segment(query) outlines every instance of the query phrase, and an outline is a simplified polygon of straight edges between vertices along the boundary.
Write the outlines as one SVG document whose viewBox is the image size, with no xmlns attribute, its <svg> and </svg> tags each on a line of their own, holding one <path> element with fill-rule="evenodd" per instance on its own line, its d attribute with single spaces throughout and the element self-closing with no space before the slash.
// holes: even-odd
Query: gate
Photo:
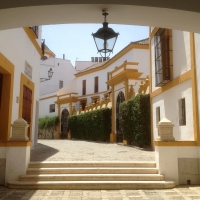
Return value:
<svg viewBox="0 0 200 200">
<path fill-rule="evenodd" d="M 120 91 L 117 97 L 116 108 L 116 130 L 117 142 L 123 142 L 123 133 L 122 128 L 119 122 L 119 108 L 120 102 L 121 104 L 124 100 L 125 101 L 124 93 L 121 91 Z"/>
<path fill-rule="evenodd" d="M 68 127 L 68 121 L 69 111 L 66 109 L 64 109 L 61 114 L 61 138 L 67 138 L 68 134 L 68 130 L 69 132 Z"/>
</svg>

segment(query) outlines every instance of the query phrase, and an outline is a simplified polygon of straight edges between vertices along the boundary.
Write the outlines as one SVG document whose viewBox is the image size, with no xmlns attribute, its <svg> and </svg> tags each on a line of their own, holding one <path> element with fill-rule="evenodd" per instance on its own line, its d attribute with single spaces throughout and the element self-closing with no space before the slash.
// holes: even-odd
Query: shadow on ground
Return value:
<svg viewBox="0 0 200 200">
<path fill-rule="evenodd" d="M 30 161 L 36 161 L 40 162 L 41 161 L 45 161 L 45 160 L 59 152 L 59 150 L 43 144 L 40 143 L 39 142 L 35 148 L 31 150 L 30 159 Z"/>
</svg>

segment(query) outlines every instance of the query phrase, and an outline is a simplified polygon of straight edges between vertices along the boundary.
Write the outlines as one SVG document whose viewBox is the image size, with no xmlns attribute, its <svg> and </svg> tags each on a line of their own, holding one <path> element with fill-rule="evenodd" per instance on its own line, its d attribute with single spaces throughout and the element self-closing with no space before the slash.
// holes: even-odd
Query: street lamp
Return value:
<svg viewBox="0 0 200 200">
<path fill-rule="evenodd" d="M 51 79 L 53 75 L 53 71 L 51 67 L 50 70 L 48 72 L 48 78 L 40 78 L 40 82 L 43 82 Z"/>
<path fill-rule="evenodd" d="M 106 17 L 108 14 L 103 9 L 103 13 L 102 14 L 104 17 L 103 27 L 99 29 L 96 33 L 92 33 L 92 35 L 94 39 L 98 52 L 100 52 L 100 54 L 106 61 L 106 57 L 107 59 L 112 51 L 113 53 L 114 46 L 116 42 L 117 38 L 119 34 L 120 33 L 116 33 L 113 29 L 108 27 L 108 23 L 106 19 Z M 103 54 L 105 55 L 102 55 Z"/>
</svg>

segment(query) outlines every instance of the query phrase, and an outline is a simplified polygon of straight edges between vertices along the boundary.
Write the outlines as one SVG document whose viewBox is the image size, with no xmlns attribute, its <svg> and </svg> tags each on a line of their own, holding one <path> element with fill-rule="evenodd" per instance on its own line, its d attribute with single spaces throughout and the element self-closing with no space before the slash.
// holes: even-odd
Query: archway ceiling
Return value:
<svg viewBox="0 0 200 200">
<path fill-rule="evenodd" d="M 14 0 L 10 1 L 6 0 L 0 0 L 0 28 L 1 30 L 5 29 L 36 25 L 55 24 L 78 23 L 103 23 L 103 17 L 101 13 L 104 8 L 109 12 L 108 21 L 109 23 L 118 24 L 129 24 L 163 27 L 191 31 L 200 33 L 200 5 L 199 0 L 157 0 L 97 0 L 33 0 Z"/>
</svg>

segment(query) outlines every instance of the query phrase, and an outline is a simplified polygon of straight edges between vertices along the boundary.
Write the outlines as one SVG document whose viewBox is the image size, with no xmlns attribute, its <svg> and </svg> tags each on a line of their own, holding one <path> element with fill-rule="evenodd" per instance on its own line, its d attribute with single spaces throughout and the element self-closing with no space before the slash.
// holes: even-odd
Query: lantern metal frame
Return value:
<svg viewBox="0 0 200 200">
<path fill-rule="evenodd" d="M 53 71 L 51 67 L 48 72 L 48 78 L 40 78 L 40 82 L 42 82 L 50 80 L 52 77 L 54 72 Z"/>
<path fill-rule="evenodd" d="M 106 58 L 109 58 L 111 52 L 113 52 L 114 47 L 119 34 L 120 33 L 116 33 L 113 29 L 108 27 L 108 23 L 106 17 L 108 15 L 109 15 L 104 9 L 102 13 L 102 14 L 104 17 L 103 27 L 99 29 L 98 30 L 96 33 L 92 33 L 92 35 L 94 39 L 97 49 L 101 56 L 106 60 Z M 112 47 L 110 47 L 109 49 L 107 41 L 110 39 L 114 39 L 115 40 Z M 96 39 L 100 39 L 103 40 L 103 47 L 99 47 Z"/>
</svg>

